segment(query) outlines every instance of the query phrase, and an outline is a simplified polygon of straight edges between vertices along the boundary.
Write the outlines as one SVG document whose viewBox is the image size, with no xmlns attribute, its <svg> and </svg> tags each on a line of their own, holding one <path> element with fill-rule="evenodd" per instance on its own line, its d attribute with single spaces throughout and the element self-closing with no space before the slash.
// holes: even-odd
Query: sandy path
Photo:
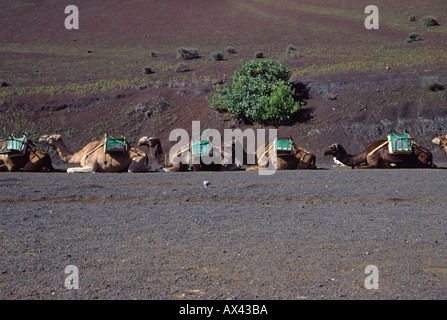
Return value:
<svg viewBox="0 0 447 320">
<path fill-rule="evenodd" d="M 268 177 L 253 172 L 201 173 L 85 174 L 72 175 L 63 173 L 45 174 L 4 173 L 0 175 L 0 299 L 307 299 L 447 299 L 447 201 L 445 195 L 446 170 L 365 170 L 335 169 L 311 171 L 284 171 Z M 65 268 L 70 264 L 79 269 L 79 290 L 65 289 Z M 379 290 L 365 289 L 365 267 L 375 265 L 379 272 Z M 212 183 L 206 190 L 202 183 L 206 179 Z"/>
</svg>

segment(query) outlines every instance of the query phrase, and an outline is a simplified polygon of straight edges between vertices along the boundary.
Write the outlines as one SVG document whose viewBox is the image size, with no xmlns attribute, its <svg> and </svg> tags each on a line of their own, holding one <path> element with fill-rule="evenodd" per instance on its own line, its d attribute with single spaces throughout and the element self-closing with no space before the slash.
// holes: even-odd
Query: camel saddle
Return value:
<svg viewBox="0 0 447 320">
<path fill-rule="evenodd" d="M 393 134 L 391 130 L 390 131 L 388 135 L 388 145 L 389 153 L 392 154 L 408 154 L 412 153 L 413 149 L 413 145 L 414 141 L 405 130 L 403 135 L 397 135 Z"/>
<path fill-rule="evenodd" d="M 12 134 L 10 134 L 9 138 L 1 141 L 7 141 L 5 148 L 0 149 L 0 154 L 6 154 L 10 157 L 16 156 L 20 156 L 25 154 L 28 143 L 28 138 L 26 133 L 25 132 L 21 138 L 17 138 Z"/>
<path fill-rule="evenodd" d="M 191 152 L 193 157 L 207 156 L 209 154 L 210 148 L 210 142 L 209 140 L 199 141 L 194 141 L 193 139 L 192 144 L 192 150 Z"/>
<path fill-rule="evenodd" d="M 276 141 L 276 149 L 277 155 L 289 155 L 293 153 L 293 149 L 292 147 L 293 143 L 293 139 L 291 138 L 278 138 Z"/>
<path fill-rule="evenodd" d="M 104 151 L 105 153 L 116 152 L 123 152 L 127 151 L 127 143 L 125 138 L 123 134 L 120 138 L 114 138 L 110 136 L 106 133 L 105 135 L 104 142 Z"/>
</svg>

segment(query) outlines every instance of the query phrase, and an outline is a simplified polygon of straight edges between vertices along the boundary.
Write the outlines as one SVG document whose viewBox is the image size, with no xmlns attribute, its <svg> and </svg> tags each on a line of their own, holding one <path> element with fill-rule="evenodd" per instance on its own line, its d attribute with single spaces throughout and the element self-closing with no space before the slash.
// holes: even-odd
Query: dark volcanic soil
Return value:
<svg viewBox="0 0 447 320">
<path fill-rule="evenodd" d="M 364 170 L 334 169 L 311 171 L 283 171 L 267 177 L 251 172 L 209 173 L 79 174 L 2 174 L 0 188 L 0 236 L 1 242 L 0 299 L 443 299 L 447 298 L 447 267 L 445 170 Z M 69 264 L 79 268 L 79 289 L 67 290 L 64 285 L 67 275 L 64 271 Z M 379 289 L 365 289 L 365 267 L 375 265 L 379 271 Z M 201 182 L 206 179 L 212 183 L 206 190 Z"/>
</svg>

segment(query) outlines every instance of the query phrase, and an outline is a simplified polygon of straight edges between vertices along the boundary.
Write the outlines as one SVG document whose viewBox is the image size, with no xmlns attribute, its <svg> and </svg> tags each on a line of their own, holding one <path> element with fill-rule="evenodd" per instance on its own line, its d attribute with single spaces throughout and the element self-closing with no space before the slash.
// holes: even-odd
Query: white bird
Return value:
<svg viewBox="0 0 447 320">
<path fill-rule="evenodd" d="M 204 182 L 203 180 L 203 184 L 206 189 L 209 185 L 210 183 L 210 182 L 205 180 Z"/>
</svg>

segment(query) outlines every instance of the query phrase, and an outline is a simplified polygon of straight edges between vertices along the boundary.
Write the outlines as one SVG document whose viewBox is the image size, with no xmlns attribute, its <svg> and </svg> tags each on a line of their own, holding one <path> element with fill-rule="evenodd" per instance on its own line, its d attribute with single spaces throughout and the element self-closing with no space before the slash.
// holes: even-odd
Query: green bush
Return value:
<svg viewBox="0 0 447 320">
<path fill-rule="evenodd" d="M 215 61 L 220 61 L 224 59 L 223 53 L 219 51 L 215 51 L 217 52 L 214 52 L 210 54 L 210 58 Z"/>
<path fill-rule="evenodd" d="M 199 58 L 198 51 L 197 49 L 193 48 L 187 48 L 181 47 L 177 49 L 177 59 L 190 60 Z"/>
<path fill-rule="evenodd" d="M 182 63 L 178 63 L 174 71 L 174 72 L 178 73 L 191 71 L 191 70 L 187 64 L 183 62 Z"/>
<path fill-rule="evenodd" d="M 233 47 L 229 46 L 228 46 L 225 48 L 225 52 L 228 54 L 235 54 L 237 53 L 235 49 Z"/>
<path fill-rule="evenodd" d="M 414 15 L 410 15 L 408 18 L 408 21 L 416 21 L 416 17 Z"/>
<path fill-rule="evenodd" d="M 431 16 L 425 16 L 427 17 L 423 17 L 421 20 L 423 26 L 435 26 L 439 25 L 439 23 L 437 19 L 435 17 Z"/>
<path fill-rule="evenodd" d="M 420 41 L 421 39 L 417 33 L 410 33 L 406 39 L 405 41 L 408 43 L 412 43 L 414 41 Z"/>
<path fill-rule="evenodd" d="M 259 51 L 255 52 L 253 59 L 257 59 L 264 58 L 264 56 L 263 52 Z"/>
<path fill-rule="evenodd" d="M 143 69 L 143 73 L 146 74 L 150 74 L 154 73 L 154 72 L 151 67 L 147 66 L 146 65 Z"/>
<path fill-rule="evenodd" d="M 297 51 L 297 48 L 292 45 L 288 45 L 286 49 L 286 54 L 289 54 L 294 52 Z"/>
<path fill-rule="evenodd" d="M 287 68 L 280 64 L 276 64 L 270 60 L 252 60 L 241 65 L 235 72 L 230 83 L 223 87 L 215 87 L 215 91 L 209 102 L 211 108 L 218 110 L 227 110 L 235 117 L 243 120 L 247 123 L 254 123 L 277 126 L 283 124 L 289 123 L 292 119 L 292 115 L 300 109 L 302 103 L 295 100 L 294 96 L 295 92 L 290 81 L 290 72 Z"/>
<path fill-rule="evenodd" d="M 435 76 L 431 76 L 427 77 L 423 77 L 422 80 L 422 86 L 426 89 L 432 91 L 439 91 L 444 90 L 444 86 L 439 82 L 439 77 Z"/>
</svg>

